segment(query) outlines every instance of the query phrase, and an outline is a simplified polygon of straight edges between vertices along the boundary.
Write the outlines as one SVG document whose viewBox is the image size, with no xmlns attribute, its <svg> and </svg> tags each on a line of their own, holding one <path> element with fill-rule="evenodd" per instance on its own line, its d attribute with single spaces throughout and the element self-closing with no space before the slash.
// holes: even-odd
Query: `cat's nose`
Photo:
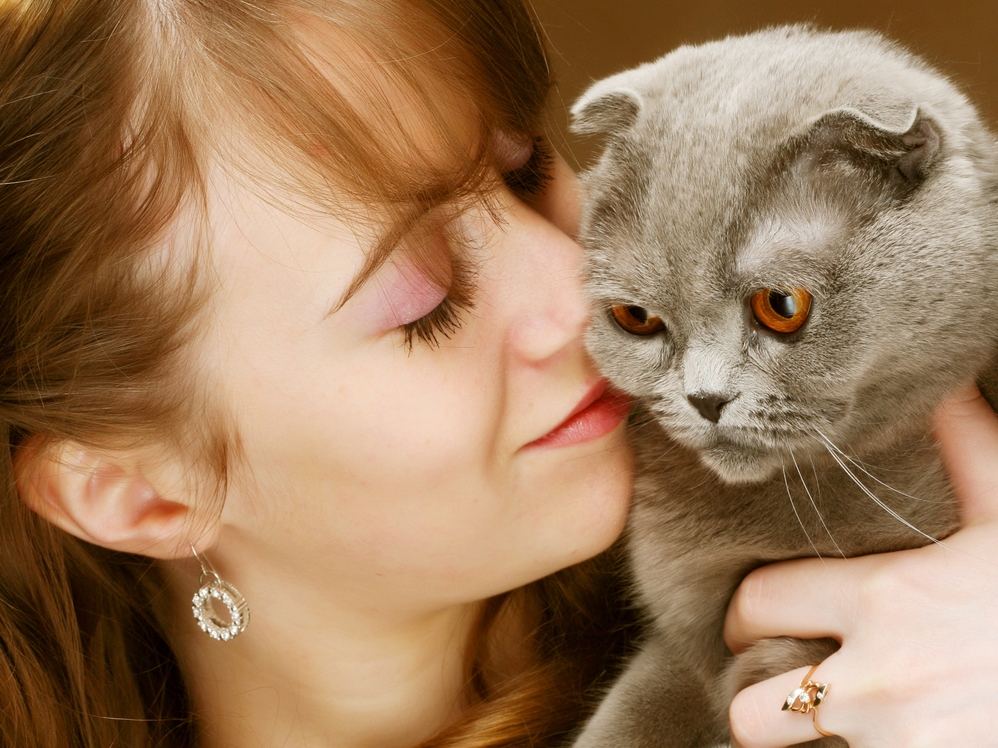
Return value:
<svg viewBox="0 0 998 748">
<path fill-rule="evenodd" d="M 713 423 L 718 423 L 721 416 L 721 410 L 732 398 L 716 394 L 705 394 L 701 393 L 687 396 L 688 401 L 695 407 L 704 418 Z"/>
</svg>

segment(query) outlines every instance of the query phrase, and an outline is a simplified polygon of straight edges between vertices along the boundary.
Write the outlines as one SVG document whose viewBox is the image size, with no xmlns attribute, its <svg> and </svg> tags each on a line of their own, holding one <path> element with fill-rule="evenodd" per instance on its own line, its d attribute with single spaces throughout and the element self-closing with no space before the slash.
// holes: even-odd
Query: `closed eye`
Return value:
<svg viewBox="0 0 998 748">
<path fill-rule="evenodd" d="M 469 261 L 460 257 L 453 260 L 450 285 L 444 298 L 435 308 L 418 319 L 401 326 L 404 336 L 404 345 L 410 353 L 418 340 L 433 349 L 439 347 L 442 339 L 449 339 L 461 329 L 463 313 L 473 309 L 477 284 L 476 275 Z"/>
<path fill-rule="evenodd" d="M 518 196 L 525 199 L 542 195 L 553 178 L 552 171 L 554 163 L 554 156 L 550 145 L 543 136 L 535 136 L 532 142 L 532 150 L 529 158 L 521 165 L 502 174 L 503 180 L 507 187 Z"/>
<path fill-rule="evenodd" d="M 450 286 L 444 299 L 429 313 L 402 326 L 405 348 L 411 352 L 416 342 L 421 342 L 432 348 L 439 347 L 442 339 L 448 339 L 458 332 L 462 324 L 462 314 L 473 309 L 477 284 L 476 275 L 470 262 L 459 257 L 453 260 Z M 532 138 L 530 156 L 521 164 L 502 173 L 502 177 L 506 186 L 520 198 L 527 199 L 543 194 L 553 177 L 554 156 L 549 143 L 542 135 Z"/>
</svg>

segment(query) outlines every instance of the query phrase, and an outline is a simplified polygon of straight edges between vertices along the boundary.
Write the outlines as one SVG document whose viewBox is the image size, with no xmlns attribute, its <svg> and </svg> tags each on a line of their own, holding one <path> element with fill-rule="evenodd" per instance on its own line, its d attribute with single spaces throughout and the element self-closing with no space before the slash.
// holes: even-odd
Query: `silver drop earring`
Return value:
<svg viewBox="0 0 998 748">
<path fill-rule="evenodd" d="M 193 546 L 191 546 L 195 559 L 201 564 L 200 587 L 192 599 L 192 610 L 199 627 L 213 639 L 223 641 L 229 641 L 244 631 L 249 624 L 249 607 L 244 597 L 231 585 L 223 581 L 210 564 L 204 561 Z M 221 621 L 211 605 L 213 599 L 224 605 L 228 611 L 230 619 L 228 624 Z"/>
</svg>

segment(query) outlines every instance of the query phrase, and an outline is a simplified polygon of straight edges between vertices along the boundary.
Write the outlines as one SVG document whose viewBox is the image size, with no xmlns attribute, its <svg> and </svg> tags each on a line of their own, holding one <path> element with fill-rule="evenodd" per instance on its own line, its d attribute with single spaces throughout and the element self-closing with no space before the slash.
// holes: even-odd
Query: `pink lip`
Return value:
<svg viewBox="0 0 998 748">
<path fill-rule="evenodd" d="M 582 443 L 598 438 L 611 432 L 624 421 L 632 406 L 632 399 L 625 394 L 610 388 L 607 380 L 601 380 L 590 389 L 564 421 L 544 436 L 525 446 L 529 448 L 540 447 L 558 447 Z"/>
</svg>

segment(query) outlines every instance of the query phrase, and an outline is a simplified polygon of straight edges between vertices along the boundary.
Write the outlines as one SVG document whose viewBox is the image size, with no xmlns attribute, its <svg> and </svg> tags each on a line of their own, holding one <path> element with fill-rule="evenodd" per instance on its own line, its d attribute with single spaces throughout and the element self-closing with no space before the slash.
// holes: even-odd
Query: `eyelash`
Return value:
<svg viewBox="0 0 998 748">
<path fill-rule="evenodd" d="M 503 174 L 503 179 L 507 187 L 518 196 L 522 198 L 534 197 L 543 193 L 553 178 L 551 171 L 554 163 L 554 157 L 550 146 L 543 136 L 538 136 L 533 139 L 533 151 L 528 161 L 516 169 Z"/>
<path fill-rule="evenodd" d="M 456 257 L 452 262 L 452 275 L 450 287 L 446 296 L 441 303 L 426 315 L 403 326 L 404 346 L 410 354 L 417 339 L 432 349 L 439 347 L 442 338 L 449 339 L 461 328 L 461 313 L 474 309 L 474 297 L 477 285 L 473 269 L 467 260 Z"/>
<path fill-rule="evenodd" d="M 461 327 L 461 313 L 473 309 L 476 283 L 472 269 L 466 260 L 458 258 L 453 261 L 451 286 L 442 302 L 428 314 L 403 326 L 404 342 L 407 351 L 411 353 L 417 339 L 432 349 L 439 347 L 441 339 L 450 339 Z M 533 151 L 528 161 L 521 166 L 502 175 L 504 183 L 517 196 L 526 199 L 542 194 L 553 178 L 551 171 L 554 159 L 550 146 L 542 136 L 533 138 Z"/>
</svg>

